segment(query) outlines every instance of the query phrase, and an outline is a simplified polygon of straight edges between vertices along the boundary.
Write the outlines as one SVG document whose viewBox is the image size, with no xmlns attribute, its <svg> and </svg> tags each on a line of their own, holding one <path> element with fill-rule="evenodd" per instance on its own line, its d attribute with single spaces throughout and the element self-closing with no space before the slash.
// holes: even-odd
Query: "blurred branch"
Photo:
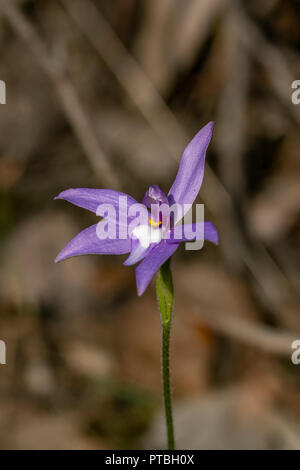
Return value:
<svg viewBox="0 0 300 470">
<path fill-rule="evenodd" d="M 242 198 L 245 192 L 245 183 L 243 179 L 244 174 L 243 167 L 243 159 L 246 146 L 246 133 L 247 103 L 248 87 L 251 73 L 248 54 L 245 51 L 241 39 L 242 33 L 239 17 L 236 13 L 235 8 L 231 7 L 227 9 L 223 22 L 220 40 L 223 54 L 227 59 L 225 62 L 226 67 L 225 76 L 225 80 L 220 98 L 218 109 L 218 126 L 216 138 L 216 146 L 221 157 L 220 162 L 220 168 L 222 179 L 233 198 Z"/>
<path fill-rule="evenodd" d="M 166 44 L 166 40 L 170 37 L 170 26 L 169 28 L 170 19 L 178 7 L 177 3 L 172 0 L 144 0 L 143 4 L 144 12 L 142 16 L 142 23 L 137 34 L 137 38 L 135 42 L 135 50 L 139 61 L 144 71 L 150 78 L 156 89 L 161 93 L 165 91 L 168 87 L 171 77 L 173 77 L 170 56 L 166 57 L 167 54 L 166 47 L 162 47 L 162 44 Z"/>
<path fill-rule="evenodd" d="M 220 333 L 240 342 L 245 343 L 269 353 L 281 355 L 290 357 L 293 351 L 291 347 L 292 343 L 298 337 L 287 331 L 281 330 L 276 330 L 250 320 L 242 319 L 233 315 L 224 314 L 221 312 L 206 311 L 203 309 L 200 311 L 198 310 L 194 312 L 196 316 L 200 318 L 202 323 Z"/>
<path fill-rule="evenodd" d="M 237 207 L 241 207 L 245 194 L 244 167 L 243 169 L 246 143 L 246 118 L 247 114 L 246 110 L 250 69 L 249 59 L 242 45 L 240 37 L 241 35 L 239 18 L 236 12 L 235 3 L 231 3 L 228 7 L 223 20 L 219 40 L 219 46 L 222 55 L 228 59 L 224 61 L 225 71 L 224 83 L 220 95 L 218 109 L 218 126 L 216 135 L 215 144 L 219 157 L 219 165 L 221 178 Z M 228 241 L 225 246 L 224 256 L 230 264 L 240 269 L 243 262 L 241 254 L 243 248 L 240 237 L 234 233 L 236 224 L 225 223 L 223 235 Z M 239 216 L 242 225 L 241 211 L 235 217 Z M 233 239 L 236 243 L 231 243 Z"/>
<path fill-rule="evenodd" d="M 0 0 L 0 10 L 7 19 L 11 26 L 33 54 L 44 71 L 52 81 L 60 101 L 65 114 L 73 129 L 87 157 L 92 168 L 108 186 L 116 187 L 120 187 L 120 183 L 113 170 L 109 160 L 99 144 L 97 136 L 93 129 L 92 122 L 83 107 L 76 91 L 72 83 L 63 69 L 61 64 L 52 56 L 40 37 L 15 2 L 11 0 Z"/>
<path fill-rule="evenodd" d="M 143 5 L 144 12 L 134 45 L 134 50 L 140 64 L 156 88 L 161 93 L 167 92 L 175 85 L 178 74 L 187 71 L 194 63 L 201 48 L 211 33 L 214 22 L 216 18 L 227 4 L 227 0 L 189 0 L 185 2 L 169 0 L 144 0 Z"/>
<path fill-rule="evenodd" d="M 175 62 L 180 70 L 184 70 L 191 66 L 195 60 L 200 48 L 203 44 L 211 32 L 214 20 L 219 15 L 221 11 L 226 10 L 228 4 L 227 0 L 190 0 L 187 2 L 180 2 L 176 6 L 177 14 L 179 23 L 176 22 L 173 33 L 171 36 L 171 49 L 173 53 Z"/>
<path fill-rule="evenodd" d="M 61 0 L 61 2 L 70 16 L 98 53 L 107 66 L 114 74 L 119 82 L 151 127 L 164 143 L 174 157 L 178 159 L 178 149 L 183 147 L 187 139 L 186 135 L 179 123 L 156 89 L 147 75 L 128 51 L 111 27 L 100 12 L 90 0 Z"/>
<path fill-rule="evenodd" d="M 243 32 L 241 39 L 252 54 L 262 65 L 268 72 L 268 76 L 270 83 L 279 99 L 287 108 L 298 124 L 300 123 L 300 114 L 299 107 L 294 105 L 291 100 L 291 85 L 295 78 L 284 55 L 267 40 L 256 25 L 241 10 L 239 12 L 241 28 Z"/>
</svg>

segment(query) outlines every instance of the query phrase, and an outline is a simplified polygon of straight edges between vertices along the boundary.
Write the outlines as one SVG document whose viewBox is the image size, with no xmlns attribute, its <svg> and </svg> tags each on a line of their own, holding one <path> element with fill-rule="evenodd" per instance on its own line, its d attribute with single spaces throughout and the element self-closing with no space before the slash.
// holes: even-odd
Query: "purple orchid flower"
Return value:
<svg viewBox="0 0 300 470">
<path fill-rule="evenodd" d="M 198 239 L 200 233 L 202 239 L 218 244 L 218 234 L 214 225 L 210 222 L 199 222 L 183 225 L 179 235 L 175 225 L 185 214 L 194 201 L 200 189 L 204 174 L 205 156 L 212 134 L 213 124 L 211 121 L 199 131 L 184 150 L 176 178 L 167 196 L 159 186 L 153 184 L 146 193 L 141 204 L 130 196 L 114 190 L 82 188 L 70 189 L 62 192 L 54 199 L 65 199 L 73 204 L 105 217 L 98 224 L 92 225 L 75 236 L 59 254 L 54 262 L 57 262 L 75 256 L 91 254 L 123 254 L 130 253 L 124 264 L 128 266 L 140 262 L 135 269 L 138 295 L 142 295 L 146 289 L 154 275 L 166 260 L 174 254 L 180 243 Z M 99 212 L 99 207 L 105 207 L 110 205 L 117 210 L 117 216 L 114 221 L 119 233 L 114 237 L 101 239 L 99 235 L 110 216 Z M 152 208 L 151 213 L 144 221 L 129 230 L 129 226 L 133 219 L 129 212 L 133 206 L 143 209 L 149 215 L 149 209 Z M 165 222 L 160 209 L 164 206 L 170 206 L 175 203 L 181 210 L 174 217 L 172 221 Z M 119 235 L 122 230 L 123 236 Z"/>
</svg>

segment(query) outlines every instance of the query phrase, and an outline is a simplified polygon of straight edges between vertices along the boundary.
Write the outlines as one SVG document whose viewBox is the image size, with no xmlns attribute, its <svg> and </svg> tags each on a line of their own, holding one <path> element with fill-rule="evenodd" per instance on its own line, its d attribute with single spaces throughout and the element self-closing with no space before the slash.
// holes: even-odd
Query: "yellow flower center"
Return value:
<svg viewBox="0 0 300 470">
<path fill-rule="evenodd" d="M 155 222 L 157 221 L 153 221 L 149 216 L 149 222 L 152 227 L 157 227 L 161 225 L 162 223 L 161 221 Z"/>
</svg>

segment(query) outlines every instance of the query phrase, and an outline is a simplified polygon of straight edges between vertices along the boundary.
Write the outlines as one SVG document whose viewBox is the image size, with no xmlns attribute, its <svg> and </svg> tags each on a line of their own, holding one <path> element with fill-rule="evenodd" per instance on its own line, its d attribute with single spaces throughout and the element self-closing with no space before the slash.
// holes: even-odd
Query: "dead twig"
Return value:
<svg viewBox="0 0 300 470">
<path fill-rule="evenodd" d="M 214 312 L 203 309 L 200 311 L 194 311 L 194 315 L 199 318 L 200 318 L 201 322 L 215 331 L 224 335 L 228 336 L 236 341 L 241 342 L 262 350 L 265 352 L 275 354 L 282 356 L 291 356 L 293 351 L 292 346 L 293 341 L 300 338 L 287 331 L 281 330 L 276 330 L 266 326 L 247 319 L 239 318 L 233 315 L 223 314 L 223 312 Z"/>
</svg>

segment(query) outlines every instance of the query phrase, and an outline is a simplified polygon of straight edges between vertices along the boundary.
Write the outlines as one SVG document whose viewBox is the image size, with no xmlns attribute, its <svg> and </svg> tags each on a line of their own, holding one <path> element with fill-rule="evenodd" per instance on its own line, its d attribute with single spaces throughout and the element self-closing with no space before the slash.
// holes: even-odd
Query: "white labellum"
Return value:
<svg viewBox="0 0 300 470">
<path fill-rule="evenodd" d="M 149 225 L 139 225 L 133 229 L 132 233 L 134 237 L 138 239 L 143 248 L 148 248 L 151 243 L 158 243 L 161 241 L 162 237 L 162 230 L 159 228 L 154 228 Z"/>
</svg>

